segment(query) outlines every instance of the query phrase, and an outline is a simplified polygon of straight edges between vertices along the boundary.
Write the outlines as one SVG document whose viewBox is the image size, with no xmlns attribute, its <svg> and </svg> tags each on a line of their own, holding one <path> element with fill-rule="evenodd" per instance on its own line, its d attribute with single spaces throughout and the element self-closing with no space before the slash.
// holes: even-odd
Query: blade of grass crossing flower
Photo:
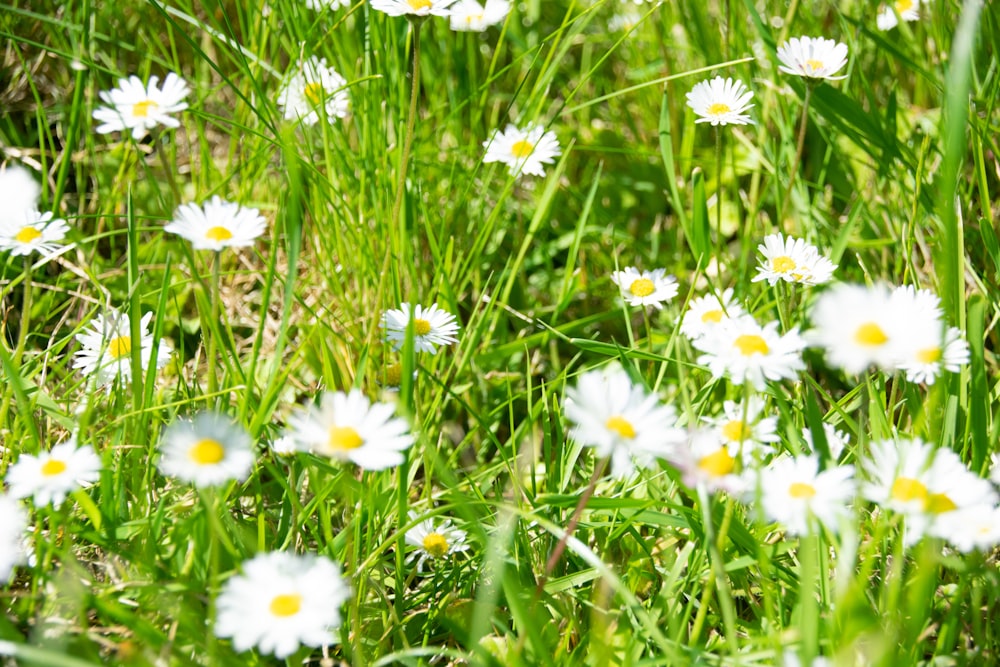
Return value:
<svg viewBox="0 0 1000 667">
<path fill-rule="evenodd" d="M 141 321 L 142 315 L 141 311 L 139 253 L 138 228 L 134 213 L 132 188 L 130 184 L 126 194 L 127 250 L 127 277 L 129 289 L 128 295 L 130 354 L 132 404 L 133 412 L 138 414 L 142 408 L 144 370 L 142 366 Z"/>
</svg>

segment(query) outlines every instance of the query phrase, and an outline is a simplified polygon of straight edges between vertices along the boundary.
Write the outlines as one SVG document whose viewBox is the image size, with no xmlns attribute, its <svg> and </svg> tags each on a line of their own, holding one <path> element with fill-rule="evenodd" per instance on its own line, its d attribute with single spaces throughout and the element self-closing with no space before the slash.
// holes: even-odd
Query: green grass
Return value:
<svg viewBox="0 0 1000 667">
<path fill-rule="evenodd" d="M 399 192 L 411 83 L 410 24 L 355 5 L 318 13 L 293 0 L 249 2 L 7 2 L 0 6 L 3 61 L 0 76 L 2 160 L 31 167 L 43 183 L 42 207 L 70 221 L 72 249 L 40 267 L 3 255 L 0 420 L 3 468 L 76 432 L 105 462 L 101 480 L 56 508 L 31 510 L 35 564 L 19 568 L 4 592 L 0 651 L 27 665 L 280 665 L 269 656 L 238 652 L 210 632 L 215 594 L 246 558 L 268 549 L 320 553 L 340 563 L 353 588 L 331 656 L 349 665 L 428 664 L 578 665 L 774 665 L 786 647 L 846 665 L 992 665 L 1000 650 L 1000 581 L 995 554 L 958 554 L 932 539 L 905 549 L 894 516 L 860 500 L 855 530 L 796 539 L 728 497 L 699 497 L 666 462 L 627 482 L 601 476 L 561 559 L 543 576 L 598 462 L 568 435 L 562 397 L 581 372 L 615 358 L 693 424 L 745 390 L 712 379 L 677 328 L 687 299 L 729 286 L 760 320 L 803 326 L 815 292 L 752 284 L 758 242 L 778 229 L 809 240 L 838 264 L 837 280 L 926 286 L 940 295 L 949 321 L 965 330 L 972 362 L 928 388 L 874 372 L 856 379 L 827 369 L 812 351 L 801 383 L 771 383 L 766 393 L 786 451 L 801 451 L 800 430 L 828 420 L 849 433 L 855 462 L 872 440 L 903 432 L 958 451 L 974 470 L 986 475 L 997 438 L 996 358 L 1000 255 L 996 232 L 1000 15 L 994 3 L 930 1 L 923 20 L 883 33 L 874 28 L 874 3 L 672 3 L 638 6 L 642 20 L 628 34 L 606 27 L 625 1 L 526 0 L 504 25 L 482 33 L 453 33 L 442 18 L 420 27 L 420 91 L 404 190 Z M 278 456 L 268 449 L 294 411 L 324 391 L 353 388 L 395 402 L 417 437 L 403 467 L 378 473 L 308 455 Z M 209 407 L 233 416 L 260 445 L 250 480 L 200 492 L 156 471 L 156 449 L 164 425 Z M 78 332 L 106 305 L 153 317 L 156 336 L 175 350 L 167 367 L 106 393 L 70 366 Z M 157 129 L 143 142 L 94 132 L 98 94 L 129 74 L 163 77 L 177 71 L 193 88 L 178 130 Z M 178 205 L 216 195 L 262 210 L 270 230 L 252 249 L 222 253 L 216 277 L 211 255 L 161 231 Z M 297 128 L 275 106 L 283 75 L 303 54 L 321 56 L 348 79 L 352 113 L 339 122 Z M 847 80 L 820 84 L 810 94 L 804 151 L 795 157 L 806 86 L 776 69 L 775 45 L 797 35 L 833 37 L 850 48 Z M 390 350 L 378 326 L 382 312 L 402 301 L 441 305 L 463 325 L 458 344 L 433 356 Z M 536 121 L 557 132 L 563 154 L 543 178 L 511 178 L 502 164 L 483 164 L 483 143 L 495 128 Z M 723 128 L 721 163 L 713 130 L 695 122 L 684 96 L 695 83 L 716 74 L 742 79 L 754 92 L 754 125 Z M 452 519 L 469 534 L 466 554 L 421 576 L 404 559 L 408 512 Z M 609 275 L 629 265 L 665 269 L 681 281 L 680 295 L 662 312 L 623 307 Z M 397 395 L 382 390 L 387 367 L 399 362 L 404 380 Z M 322 652 L 302 649 L 287 664 L 318 664 Z"/>
</svg>

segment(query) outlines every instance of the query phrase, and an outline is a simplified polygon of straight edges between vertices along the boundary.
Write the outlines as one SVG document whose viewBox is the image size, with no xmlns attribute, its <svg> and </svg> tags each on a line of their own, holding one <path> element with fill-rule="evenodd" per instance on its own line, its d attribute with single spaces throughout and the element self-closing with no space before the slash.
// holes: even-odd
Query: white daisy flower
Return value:
<svg viewBox="0 0 1000 667">
<path fill-rule="evenodd" d="M 174 214 L 174 220 L 163 227 L 165 232 L 176 234 L 191 242 L 194 249 L 219 251 L 227 247 L 250 247 L 266 230 L 266 221 L 256 208 L 244 208 L 237 204 L 226 201 L 218 196 L 214 196 L 200 207 L 192 203 L 181 205 Z"/>
<path fill-rule="evenodd" d="M 818 458 L 814 454 L 797 457 L 781 457 L 759 472 L 759 484 L 763 513 L 768 519 L 782 524 L 789 533 L 800 535 L 811 533 L 810 519 L 814 518 L 829 530 L 836 532 L 840 523 L 850 516 L 850 507 L 855 493 L 854 466 L 834 466 L 820 472 Z"/>
<path fill-rule="evenodd" d="M 314 125 L 324 116 L 329 121 L 345 117 L 349 109 L 349 96 L 346 88 L 347 80 L 334 69 L 328 66 L 325 59 L 313 56 L 307 59 L 288 79 L 278 96 L 277 103 L 283 110 L 284 118 L 288 120 L 299 120 L 306 125 Z"/>
<path fill-rule="evenodd" d="M 778 418 L 774 417 L 759 418 L 764 408 L 764 401 L 756 396 L 751 396 L 745 404 L 732 401 L 724 401 L 722 417 L 701 417 L 701 421 L 716 428 L 721 442 L 728 447 L 731 454 L 735 456 L 740 453 L 766 455 L 774 452 L 771 443 L 779 442 L 780 438 L 777 434 Z"/>
<path fill-rule="evenodd" d="M 792 38 L 777 48 L 777 57 L 780 62 L 779 70 L 788 74 L 814 79 L 840 80 L 847 76 L 833 76 L 847 63 L 848 47 L 831 39 L 804 37 Z"/>
<path fill-rule="evenodd" d="M 350 589 L 337 564 L 326 557 L 309 554 L 300 555 L 284 552 L 261 553 L 241 564 L 243 572 L 228 579 L 216 599 L 217 614 L 213 631 L 218 637 L 231 638 L 234 650 L 241 652 L 256 648 L 261 654 L 273 654 L 279 659 L 286 658 L 303 646 L 316 648 L 338 643 L 336 632 L 341 623 L 340 606 L 350 598 Z"/>
<path fill-rule="evenodd" d="M 733 124 L 755 124 L 746 112 L 755 105 L 749 103 L 754 94 L 740 81 L 718 76 L 713 79 L 697 83 L 686 96 L 688 105 L 698 117 L 695 123 L 708 122 L 713 126 Z"/>
<path fill-rule="evenodd" d="M 836 266 L 825 257 L 813 246 L 800 239 L 789 237 L 785 238 L 780 232 L 766 236 L 763 243 L 757 246 L 762 256 L 758 265 L 758 272 L 752 282 L 767 280 L 773 287 L 779 280 L 806 285 L 815 285 L 825 283 L 831 279 Z"/>
<path fill-rule="evenodd" d="M 425 308 L 418 304 L 414 307 L 405 302 L 400 304 L 400 308 L 387 310 L 383 315 L 380 325 L 386 332 L 386 339 L 392 343 L 395 350 L 401 349 L 405 342 L 412 308 L 414 345 L 415 352 L 429 352 L 436 355 L 437 346 L 449 345 L 457 342 L 458 325 L 455 321 L 455 316 L 439 308 L 436 303 L 429 308 Z"/>
<path fill-rule="evenodd" d="M 41 188 L 28 169 L 16 164 L 12 164 L 0 170 L 0 201 L 4 202 L 0 209 L 0 223 L 15 225 L 22 222 L 26 211 L 37 210 L 39 199 L 41 195 Z"/>
<path fill-rule="evenodd" d="M 960 372 L 962 366 L 969 362 L 970 355 L 968 343 L 964 340 L 961 330 L 951 326 L 945 333 L 943 345 L 936 345 L 932 343 L 927 347 L 910 351 L 910 358 L 902 360 L 898 367 L 905 372 L 907 380 L 916 383 L 933 384 L 938 376 L 943 370 L 954 373 Z"/>
<path fill-rule="evenodd" d="M 823 428 L 824 434 L 831 458 L 834 461 L 839 460 L 845 448 L 848 441 L 848 435 L 843 431 L 837 429 L 830 424 L 824 423 Z M 806 426 L 801 432 L 810 452 L 816 453 L 816 449 L 811 430 Z"/>
<path fill-rule="evenodd" d="M 940 534 L 952 544 L 959 551 L 966 553 L 976 550 L 988 552 L 1000 545 L 1000 507 L 983 503 L 959 509 L 949 514 L 947 521 L 942 523 Z"/>
<path fill-rule="evenodd" d="M 898 25 L 900 19 L 911 23 L 920 19 L 920 7 L 922 0 L 897 0 L 889 5 L 885 4 L 880 5 L 876 20 L 876 25 L 879 30 L 886 31 L 890 30 Z"/>
<path fill-rule="evenodd" d="M 767 380 L 797 379 L 797 373 L 805 368 L 801 353 L 806 344 L 795 329 L 783 335 L 777 333 L 778 322 L 771 322 L 762 327 L 750 315 L 732 318 L 702 337 L 692 341 L 692 345 L 704 353 L 698 357 L 697 363 L 707 365 L 714 378 L 728 376 L 734 384 L 740 385 L 747 380 L 759 391 L 765 389 Z"/>
<path fill-rule="evenodd" d="M 136 75 L 118 80 L 118 88 L 99 93 L 100 99 L 110 106 L 97 108 L 93 113 L 93 117 L 101 122 L 96 131 L 103 134 L 130 129 L 134 139 L 139 140 L 158 124 L 173 128 L 179 127 L 179 122 L 170 115 L 188 108 L 188 104 L 183 101 L 190 91 L 186 82 L 176 74 L 171 72 L 165 78 L 162 89 L 157 87 L 158 77 L 153 75 L 145 86 Z"/>
<path fill-rule="evenodd" d="M 0 583 L 5 583 L 10 580 L 15 567 L 26 562 L 27 558 L 26 542 L 27 520 L 27 514 L 19 503 L 8 495 L 0 494 Z"/>
<path fill-rule="evenodd" d="M 101 459 L 89 445 L 77 447 L 76 437 L 72 437 L 65 442 L 53 446 L 51 450 L 34 455 L 22 453 L 7 471 L 6 478 L 10 495 L 15 498 L 23 498 L 32 497 L 35 507 L 43 507 L 51 503 L 56 506 L 61 505 L 70 492 L 99 480 L 102 467 Z"/>
<path fill-rule="evenodd" d="M 225 417 L 211 412 L 202 412 L 192 420 L 178 419 L 165 429 L 160 442 L 160 457 L 158 467 L 162 473 L 201 488 L 220 485 L 232 480 L 244 481 L 250 473 L 254 460 L 251 438 L 243 427 L 235 424 Z"/>
<path fill-rule="evenodd" d="M 83 348 L 74 354 L 73 367 L 81 369 L 85 375 L 96 375 L 97 384 L 101 386 L 110 385 L 118 377 L 125 383 L 131 380 L 132 341 L 129 315 L 110 307 L 106 313 L 98 314 L 88 325 L 88 329 L 75 336 Z M 153 338 L 148 329 L 152 316 L 152 312 L 144 314 L 140 322 L 140 358 L 143 369 L 148 368 L 153 346 Z M 169 360 L 171 350 L 166 341 L 160 340 L 157 351 L 155 366 L 161 369 Z"/>
<path fill-rule="evenodd" d="M 692 340 L 702 337 L 717 327 L 722 323 L 732 318 L 738 318 L 746 314 L 744 310 L 734 298 L 732 288 L 728 288 L 719 295 L 710 294 L 691 300 L 681 322 L 680 332 L 687 337 Z"/>
<path fill-rule="evenodd" d="M 417 571 L 422 571 L 425 563 L 445 559 L 454 554 L 468 550 L 469 546 L 465 543 L 466 537 L 466 532 L 452 526 L 451 520 L 447 519 L 438 524 L 432 519 L 428 519 L 419 523 L 407 531 L 405 535 L 405 543 L 416 548 L 407 557 L 407 561 L 416 563 Z M 408 513 L 410 520 L 415 520 L 417 515 L 413 510 Z"/>
<path fill-rule="evenodd" d="M 532 124 L 522 130 L 509 123 L 503 133 L 496 129 L 490 139 L 483 143 L 486 153 L 483 159 L 483 163 L 501 162 L 507 165 L 511 175 L 517 176 L 523 174 L 538 176 L 545 176 L 545 171 L 543 165 L 555 162 L 555 158 L 562 153 L 555 132 L 545 130 L 542 125 Z"/>
<path fill-rule="evenodd" d="M 290 434 L 300 450 L 339 460 L 348 460 L 366 470 L 379 470 L 399 465 L 404 459 L 403 452 L 414 444 L 408 425 L 404 420 L 394 417 L 394 406 L 382 403 L 372 403 L 356 388 L 347 393 L 339 392 L 327 392 L 321 398 L 319 403 L 297 413 L 289 419 Z"/>
<path fill-rule="evenodd" d="M 10 251 L 13 256 L 27 255 L 36 251 L 44 256 L 51 255 L 58 250 L 70 227 L 61 219 L 54 219 L 52 212 L 41 213 L 37 209 L 29 208 L 22 211 L 20 216 L 8 214 L 0 217 L 0 251 Z"/>
<path fill-rule="evenodd" d="M 627 267 L 623 270 L 613 272 L 611 279 L 620 289 L 622 298 L 629 304 L 633 306 L 649 306 L 659 310 L 664 304 L 674 298 L 678 292 L 678 285 L 676 279 L 672 276 L 666 275 L 665 269 L 655 269 L 651 271 L 640 271 L 633 267 Z"/>
<path fill-rule="evenodd" d="M 455 0 L 371 0 L 371 8 L 383 12 L 390 16 L 401 16 L 405 15 L 424 16 L 432 15 L 441 16 L 447 16 Z"/>
<path fill-rule="evenodd" d="M 569 436 L 584 446 L 594 447 L 596 456 L 610 458 L 612 477 L 629 478 L 637 468 L 651 468 L 659 457 L 665 457 L 673 446 L 684 439 L 685 432 L 676 426 L 677 416 L 673 407 L 661 404 L 658 397 L 647 393 L 642 386 L 633 384 L 627 373 L 616 363 L 602 369 L 590 371 L 579 376 L 576 387 L 567 388 L 564 409 L 566 417 L 574 424 Z"/>
<path fill-rule="evenodd" d="M 299 450 L 295 440 L 291 435 L 286 434 L 277 438 L 271 443 L 270 447 L 273 452 L 280 456 L 290 456 L 298 452 Z"/>
<path fill-rule="evenodd" d="M 742 462 L 740 457 L 733 455 L 727 446 L 720 441 L 717 430 L 713 428 L 698 428 L 689 432 L 679 445 L 674 448 L 669 457 L 671 463 L 681 472 L 683 483 L 692 488 L 704 487 L 707 492 L 723 491 L 733 495 L 744 493 L 747 489 L 746 481 L 739 469 Z"/>
<path fill-rule="evenodd" d="M 506 0 L 486 0 L 484 6 L 475 0 L 460 0 L 455 4 L 451 6 L 449 15 L 451 29 L 455 31 L 472 31 L 483 32 L 489 27 L 503 22 L 511 10 L 511 4 Z"/>
<path fill-rule="evenodd" d="M 307 8 L 316 11 L 320 11 L 328 8 L 330 9 L 334 9 L 350 7 L 354 2 L 354 0 L 304 0 L 304 3 Z"/>
</svg>

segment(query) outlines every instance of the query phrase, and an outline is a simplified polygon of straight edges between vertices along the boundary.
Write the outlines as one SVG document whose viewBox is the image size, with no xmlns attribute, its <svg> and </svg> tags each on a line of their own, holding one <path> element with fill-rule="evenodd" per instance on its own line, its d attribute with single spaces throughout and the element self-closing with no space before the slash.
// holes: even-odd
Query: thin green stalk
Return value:
<svg viewBox="0 0 1000 667">
<path fill-rule="evenodd" d="M 722 262 L 723 235 L 722 224 L 723 186 L 723 154 L 722 131 L 720 126 L 715 128 L 716 137 L 715 148 L 716 172 L 716 181 L 717 185 L 716 194 L 716 249 L 715 251 L 716 261 Z"/>
<path fill-rule="evenodd" d="M 698 495 L 704 526 L 706 543 L 709 553 L 717 596 L 725 628 L 725 635 L 731 651 L 735 656 L 738 651 L 736 632 L 736 614 L 720 548 L 725 541 L 732 518 L 733 501 L 727 498 L 723 519 L 718 534 L 714 530 L 710 498 L 704 484 L 698 484 Z M 703 609 L 699 609 L 695 627 L 699 634 L 704 621 Z M 699 636 L 692 631 L 692 642 Z M 711 583 L 706 583 L 706 590 L 712 588 Z"/>
<path fill-rule="evenodd" d="M 802 114 L 797 137 L 796 150 L 789 174 L 788 184 L 783 198 L 780 205 L 779 214 L 776 221 L 778 228 L 782 229 L 782 223 L 787 205 L 790 198 L 803 153 L 805 136 L 808 118 L 808 111 L 812 90 L 812 84 L 807 81 L 804 96 Z"/>
<path fill-rule="evenodd" d="M 215 251 L 213 255 L 212 264 L 211 288 L 209 296 L 211 307 L 211 317 L 210 326 L 203 331 L 208 335 L 206 350 L 208 381 L 208 392 L 211 396 L 217 391 L 216 360 L 217 346 L 216 335 L 218 331 L 216 327 L 220 320 L 220 309 L 221 251 Z"/>
<path fill-rule="evenodd" d="M 396 227 L 399 238 L 399 245 L 398 252 L 402 255 L 408 250 L 406 240 L 405 228 L 400 218 L 400 213 L 406 185 L 406 179 L 415 128 L 420 79 L 420 30 L 422 22 L 419 18 L 411 21 L 411 29 L 413 49 L 413 69 L 410 102 L 403 148 L 399 170 L 399 177 L 392 214 L 392 222 Z"/>
<path fill-rule="evenodd" d="M 18 335 L 18 342 L 14 352 L 13 361 L 14 366 L 20 367 L 22 356 L 25 348 L 30 325 L 30 317 L 33 293 L 32 272 L 32 264 L 29 256 L 24 257 L 23 275 L 22 279 L 24 292 L 20 317 L 20 329 Z"/>
</svg>

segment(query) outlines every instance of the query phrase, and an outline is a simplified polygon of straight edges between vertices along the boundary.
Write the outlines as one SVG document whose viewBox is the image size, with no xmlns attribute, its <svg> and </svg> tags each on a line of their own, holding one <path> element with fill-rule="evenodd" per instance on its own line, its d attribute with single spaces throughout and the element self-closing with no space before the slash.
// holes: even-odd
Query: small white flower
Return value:
<svg viewBox="0 0 1000 667">
<path fill-rule="evenodd" d="M 839 459 L 845 448 L 848 441 L 848 435 L 843 431 L 837 429 L 830 424 L 824 423 L 823 429 L 831 460 L 835 461 Z M 811 453 L 818 453 L 814 444 L 811 430 L 807 427 L 800 431 Z"/>
<path fill-rule="evenodd" d="M 511 4 L 506 0 L 485 0 L 485 6 L 474 0 L 460 0 L 455 4 L 451 6 L 449 15 L 451 29 L 455 31 L 472 31 L 483 32 L 489 27 L 503 22 L 511 10 Z"/>
<path fill-rule="evenodd" d="M 13 256 L 27 255 L 36 251 L 44 256 L 51 255 L 58 250 L 70 227 L 61 219 L 53 219 L 53 212 L 40 213 L 37 209 L 29 208 L 22 211 L 20 217 L 13 215 L 0 216 L 0 250 L 10 251 Z"/>
<path fill-rule="evenodd" d="M 822 79 L 837 80 L 846 78 L 846 76 L 834 76 L 847 62 L 848 47 L 831 39 L 804 37 L 791 39 L 777 48 L 777 57 L 780 62 L 779 69 L 783 72 L 812 79 Z"/>
<path fill-rule="evenodd" d="M 10 495 L 16 498 L 32 497 L 35 507 L 43 507 L 51 503 L 57 506 L 63 503 L 69 493 L 81 487 L 98 481 L 102 467 L 101 460 L 90 446 L 77 447 L 75 436 L 65 442 L 56 445 L 49 451 L 37 455 L 21 454 L 17 461 L 9 467 L 6 477 Z"/>
<path fill-rule="evenodd" d="M 678 292 L 678 285 L 675 277 L 666 275 L 665 269 L 658 268 L 651 271 L 640 271 L 633 267 L 627 267 L 623 270 L 613 272 L 611 279 L 620 289 L 622 298 L 632 306 L 649 306 L 659 310 L 664 304 L 674 298 Z"/>
<path fill-rule="evenodd" d="M 325 58 L 309 57 L 288 79 L 278 96 L 277 103 L 283 110 L 284 118 L 288 120 L 299 120 L 306 125 L 314 125 L 323 117 L 329 122 L 346 116 L 350 107 L 348 91 L 344 89 L 348 82 L 335 69 L 328 67 Z"/>
<path fill-rule="evenodd" d="M 594 447 L 597 457 L 611 457 L 611 475 L 622 479 L 631 476 L 637 468 L 651 468 L 659 457 L 666 457 L 673 446 L 684 439 L 684 431 L 676 426 L 677 416 L 673 407 L 661 404 L 657 396 L 648 394 L 642 386 L 633 384 L 627 373 L 616 363 L 602 369 L 590 371 L 579 376 L 576 387 L 567 388 L 564 409 L 566 416 L 574 425 L 569 436 L 584 446 Z"/>
<path fill-rule="evenodd" d="M 204 203 L 202 207 L 192 203 L 181 205 L 174 214 L 174 220 L 164 226 L 164 231 L 178 235 L 191 242 L 194 249 L 219 251 L 227 247 L 245 247 L 252 246 L 255 240 L 262 235 L 266 228 L 266 220 L 260 214 L 258 209 L 244 208 L 237 204 L 226 201 L 214 195 L 210 200 Z"/>
<path fill-rule="evenodd" d="M 753 124 L 754 122 L 746 112 L 755 105 L 749 103 L 754 94 L 740 81 L 718 76 L 713 79 L 697 83 L 686 96 L 688 105 L 698 117 L 695 123 L 708 122 L 713 126 L 733 124 Z"/>
<path fill-rule="evenodd" d="M 968 507 L 959 509 L 948 515 L 948 520 L 942 523 L 940 534 L 960 551 L 967 553 L 977 549 L 988 553 L 1000 544 L 1000 507 L 984 503 L 980 503 Z"/>
<path fill-rule="evenodd" d="M 255 647 L 263 654 L 273 654 L 279 659 L 287 658 L 301 646 L 320 647 L 337 643 L 335 632 L 341 623 L 340 606 L 350 598 L 350 590 L 337 564 L 325 557 L 313 555 L 299 555 L 283 552 L 261 553 L 241 565 L 243 572 L 227 580 L 216 600 L 217 615 L 214 630 L 216 635 L 223 638 L 232 638 L 233 648 L 240 653 Z"/>
<path fill-rule="evenodd" d="M 371 0 L 371 8 L 383 12 L 390 16 L 401 16 L 405 15 L 424 16 L 432 15 L 441 16 L 447 16 L 450 10 L 450 6 L 456 0 Z"/>
<path fill-rule="evenodd" d="M 85 375 L 96 375 L 97 385 L 110 387 L 113 380 L 120 378 L 124 383 L 131 380 L 132 341 L 129 315 L 110 307 L 106 313 L 99 314 L 88 324 L 89 328 L 75 337 L 82 347 L 75 355 L 72 367 L 81 369 Z M 152 316 L 152 312 L 144 314 L 140 322 L 140 357 L 142 368 L 148 368 L 153 346 L 153 338 L 148 329 Z M 156 368 L 161 368 L 170 360 L 170 347 L 165 341 L 161 340 L 157 349 Z"/>
<path fill-rule="evenodd" d="M 943 345 L 936 345 L 932 342 L 926 347 L 909 351 L 911 357 L 902 359 L 899 365 L 900 369 L 906 372 L 907 381 L 932 385 L 943 370 L 954 373 L 960 372 L 962 366 L 968 363 L 970 355 L 969 346 L 962 336 L 962 331 L 954 327 L 949 327 L 945 333 Z"/>
<path fill-rule="evenodd" d="M 286 434 L 274 440 L 271 444 L 271 450 L 276 454 L 280 456 L 289 456 L 294 454 L 299 451 L 294 438 L 290 434 Z"/>
<path fill-rule="evenodd" d="M 681 322 L 680 332 L 687 337 L 692 340 L 702 337 L 729 319 L 738 318 L 746 314 L 743 309 L 734 298 L 732 288 L 728 288 L 719 295 L 710 294 L 691 300 Z"/>
<path fill-rule="evenodd" d="M 900 18 L 904 21 L 911 22 L 919 20 L 920 16 L 920 6 L 923 0 L 896 0 L 893 3 L 880 5 L 878 14 L 876 18 L 876 25 L 879 30 L 886 31 L 890 30 L 898 25 Z"/>
<path fill-rule="evenodd" d="M 416 563 L 418 571 L 422 571 L 425 563 L 437 561 L 468 549 L 465 532 L 453 526 L 451 520 L 447 519 L 438 524 L 432 519 L 427 519 L 410 528 L 405 535 L 405 543 L 416 548 L 407 556 L 407 560 Z M 416 520 L 417 514 L 411 510 L 408 515 L 411 520 Z"/>
<path fill-rule="evenodd" d="M 24 563 L 27 559 L 26 547 L 27 515 L 25 511 L 17 501 L 5 494 L 0 494 L 0 583 L 5 583 L 9 581 L 16 566 Z"/>
<path fill-rule="evenodd" d="M 250 473 L 254 460 L 250 436 L 242 427 L 234 424 L 223 416 L 210 412 L 202 412 L 191 421 L 178 419 L 165 429 L 160 444 L 161 457 L 157 465 L 164 475 L 172 476 L 198 487 L 218 486 L 231 480 L 244 481 Z"/>
<path fill-rule="evenodd" d="M 354 2 L 354 0 L 304 0 L 304 3 L 307 8 L 316 11 L 320 11 L 327 8 L 334 9 L 350 7 Z"/>
<path fill-rule="evenodd" d="M 449 345 L 457 342 L 458 325 L 455 321 L 455 316 L 439 308 L 436 303 L 429 308 L 425 308 L 418 304 L 414 307 L 404 301 L 398 309 L 389 309 L 383 315 L 380 325 L 386 332 L 386 339 L 393 343 L 394 349 L 399 350 L 405 343 L 412 307 L 414 348 L 415 352 L 429 352 L 436 355 L 437 346 Z"/>
<path fill-rule="evenodd" d="M 767 280 L 773 287 L 779 280 L 806 285 L 815 285 L 829 282 L 836 267 L 813 246 L 800 239 L 789 237 L 785 238 L 780 232 L 766 236 L 763 243 L 757 246 L 762 256 L 758 265 L 758 272 L 752 282 Z"/>
<path fill-rule="evenodd" d="M 503 133 L 498 130 L 482 145 L 487 149 L 483 159 L 483 163 L 501 162 L 507 165 L 511 175 L 517 176 L 523 174 L 538 176 L 545 176 L 545 171 L 543 165 L 555 162 L 555 158 L 562 153 L 555 132 L 545 130 L 544 126 L 536 124 L 529 125 L 523 130 L 509 123 Z"/>
<path fill-rule="evenodd" d="M 394 416 L 394 406 L 382 403 L 372 403 L 356 388 L 348 394 L 341 392 L 327 392 L 321 398 L 319 403 L 297 413 L 289 419 L 290 434 L 300 450 L 335 459 L 350 461 L 364 469 L 379 470 L 399 465 L 404 459 L 403 452 L 414 444 L 406 422 Z"/>
<path fill-rule="evenodd" d="M 813 455 L 797 457 L 784 457 L 777 459 L 759 473 L 760 478 L 761 506 L 766 517 L 783 525 L 789 533 L 801 535 L 812 532 L 809 520 L 813 517 L 829 530 L 836 532 L 840 523 L 849 516 L 849 508 L 855 493 L 854 466 L 834 466 L 820 472 L 817 457 Z"/>
<path fill-rule="evenodd" d="M 146 86 L 137 76 L 120 79 L 117 88 L 99 93 L 100 99 L 110 106 L 97 108 L 93 113 L 93 117 L 101 122 L 96 131 L 103 134 L 130 129 L 135 140 L 141 139 L 158 123 L 175 129 L 180 123 L 170 115 L 188 108 L 188 104 L 183 101 L 190 91 L 186 82 L 176 74 L 171 72 L 166 76 L 162 89 L 157 87 L 158 77 L 152 76 Z"/>
<path fill-rule="evenodd" d="M 22 222 L 26 211 L 37 210 L 39 200 L 41 193 L 41 188 L 29 170 L 16 164 L 12 164 L 0 170 L 0 202 L 4 202 L 0 209 L 0 223 L 14 225 Z"/>
<path fill-rule="evenodd" d="M 746 480 L 739 469 L 741 458 L 732 454 L 727 446 L 720 441 L 718 431 L 713 428 L 698 428 L 689 432 L 684 440 L 674 448 L 670 456 L 670 461 L 682 474 L 683 483 L 692 488 L 702 487 L 708 492 L 723 491 L 734 495 L 744 493 L 747 488 Z"/>
<path fill-rule="evenodd" d="M 724 401 L 722 417 L 702 417 L 700 420 L 716 428 L 721 442 L 728 447 L 733 457 L 740 453 L 763 455 L 773 453 L 772 443 L 779 442 L 780 438 L 777 434 L 777 417 L 759 418 L 764 408 L 764 401 L 756 396 L 751 396 L 747 402 Z"/>
<path fill-rule="evenodd" d="M 781 336 L 777 331 L 778 323 L 773 321 L 761 327 L 750 315 L 730 319 L 709 333 L 692 341 L 692 345 L 704 353 L 698 357 L 697 363 L 707 365 L 714 378 L 728 376 L 734 384 L 740 385 L 747 380 L 759 391 L 765 389 L 767 380 L 796 379 L 799 371 L 805 368 L 801 353 L 806 344 L 795 329 Z"/>
</svg>

